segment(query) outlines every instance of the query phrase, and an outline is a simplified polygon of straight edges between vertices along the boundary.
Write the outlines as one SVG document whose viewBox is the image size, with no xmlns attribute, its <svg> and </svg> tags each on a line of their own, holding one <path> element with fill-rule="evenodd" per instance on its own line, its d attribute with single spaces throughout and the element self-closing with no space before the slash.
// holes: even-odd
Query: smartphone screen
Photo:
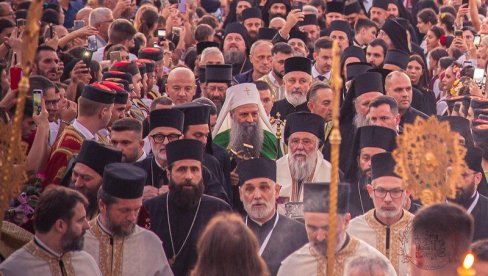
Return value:
<svg viewBox="0 0 488 276">
<path fill-rule="evenodd" d="M 481 36 L 479 35 L 475 35 L 474 38 L 474 44 L 477 48 L 478 47 L 481 41 Z"/>
<path fill-rule="evenodd" d="M 116 62 L 121 61 L 121 55 L 120 51 L 114 51 L 110 53 L 110 61 L 112 62 Z"/>
<path fill-rule="evenodd" d="M 179 27 L 172 27 L 172 31 L 173 35 L 180 36 L 181 32 L 181 28 Z"/>
<path fill-rule="evenodd" d="M 457 30 L 454 32 L 454 36 L 457 37 L 461 37 L 462 39 L 463 35 L 463 31 L 461 30 Z"/>
<path fill-rule="evenodd" d="M 91 51 L 96 51 L 98 47 L 97 46 L 97 42 L 95 37 L 93 36 L 91 36 L 87 38 L 88 49 Z"/>
<path fill-rule="evenodd" d="M 303 9 L 303 2 L 298 2 L 298 1 L 294 4 L 294 8 L 297 9 L 299 9 L 301 12 Z"/>
<path fill-rule="evenodd" d="M 92 56 L 92 52 L 88 50 L 85 50 L 82 55 L 82 59 L 84 63 L 85 63 L 87 67 L 89 67 L 91 62 Z"/>
<path fill-rule="evenodd" d="M 74 20 L 73 30 L 77 30 L 84 27 L 85 25 L 85 24 L 84 20 Z"/>
<path fill-rule="evenodd" d="M 482 84 L 485 73 L 484 69 L 480 69 L 476 68 L 474 71 L 473 79 L 479 87 Z"/>
<path fill-rule="evenodd" d="M 12 90 L 14 90 L 18 89 L 18 86 L 20 82 L 22 74 L 22 69 L 19 67 L 11 67 L 10 70 L 10 86 Z"/>
<path fill-rule="evenodd" d="M 33 93 L 33 109 L 35 113 L 36 111 L 38 115 L 41 111 L 41 102 L 43 91 L 39 89 L 34 89 L 32 93 Z"/>
<path fill-rule="evenodd" d="M 186 13 L 186 0 L 179 0 L 178 7 L 179 12 L 182 13 Z"/>
</svg>

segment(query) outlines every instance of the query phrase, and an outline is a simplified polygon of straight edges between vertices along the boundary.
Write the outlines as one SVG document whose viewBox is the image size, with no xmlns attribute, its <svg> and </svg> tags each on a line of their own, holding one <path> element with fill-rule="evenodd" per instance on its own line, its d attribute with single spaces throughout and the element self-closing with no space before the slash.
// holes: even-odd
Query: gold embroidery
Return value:
<svg viewBox="0 0 488 276">
<path fill-rule="evenodd" d="M 397 273 L 400 273 L 400 268 L 401 242 L 400 238 L 408 228 L 408 225 L 412 222 L 414 215 L 409 212 L 405 210 L 403 215 L 401 219 L 396 223 L 390 226 L 390 248 L 388 253 L 386 250 L 386 231 L 387 227 L 379 222 L 374 215 L 374 208 L 365 214 L 365 220 L 372 230 L 376 232 L 376 244 L 375 248 L 388 258 L 391 262 L 395 269 Z"/>
<path fill-rule="evenodd" d="M 122 275 L 123 261 L 123 253 L 124 239 L 122 238 L 113 237 L 113 245 L 110 241 L 111 237 L 100 229 L 100 228 L 96 222 L 98 220 L 94 219 L 90 222 L 90 230 L 94 236 L 98 239 L 99 243 L 99 267 L 101 271 L 104 276 L 117 276 Z"/>
<path fill-rule="evenodd" d="M 51 275 L 62 275 L 61 270 L 59 263 L 59 259 L 52 255 L 46 252 L 42 249 L 36 245 L 34 241 L 30 241 L 29 243 L 25 245 L 25 249 L 34 256 L 46 261 L 50 268 Z M 71 261 L 71 252 L 67 252 L 60 258 L 63 262 L 68 276 L 75 276 L 75 271 L 73 265 Z"/>
<path fill-rule="evenodd" d="M 356 253 L 359 247 L 359 240 L 349 235 L 350 239 L 349 242 L 343 249 L 336 253 L 335 257 L 334 272 L 334 276 L 342 276 L 344 273 L 344 269 L 346 260 L 352 256 L 356 255 Z M 327 259 L 321 255 L 310 245 L 309 248 L 311 255 L 316 258 L 317 262 L 317 276 L 325 276 L 327 267 Z"/>
</svg>

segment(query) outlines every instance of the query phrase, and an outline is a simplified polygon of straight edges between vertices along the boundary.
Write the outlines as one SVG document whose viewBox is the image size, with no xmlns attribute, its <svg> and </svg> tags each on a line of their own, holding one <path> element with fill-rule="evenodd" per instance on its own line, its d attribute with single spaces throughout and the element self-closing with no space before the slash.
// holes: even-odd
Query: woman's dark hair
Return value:
<svg viewBox="0 0 488 276">
<path fill-rule="evenodd" d="M 450 33 L 454 32 L 454 27 L 455 17 L 449 13 L 441 13 L 439 16 L 439 21 L 440 23 L 445 25 L 448 32 Z"/>
<path fill-rule="evenodd" d="M 409 63 L 413 61 L 415 61 L 420 64 L 420 65 L 422 68 L 422 73 L 419 79 L 419 82 L 417 86 L 422 89 L 427 89 L 428 85 L 429 76 L 428 75 L 428 70 L 424 61 L 423 58 L 418 55 L 414 54 L 416 55 L 411 55 L 409 58 Z"/>
<path fill-rule="evenodd" d="M 270 275 L 263 260 L 258 254 L 259 244 L 254 234 L 244 223 L 242 219 L 239 215 L 231 213 L 221 213 L 214 217 L 209 223 L 202 234 L 198 242 L 198 261 L 190 276 L 218 276 L 222 275 L 245 276 L 251 275 L 256 276 Z M 238 250 L 241 254 L 235 254 Z"/>
<path fill-rule="evenodd" d="M 438 39 L 439 39 L 443 36 L 445 35 L 445 31 L 441 28 L 437 26 L 433 26 L 430 30 L 436 37 Z"/>
<path fill-rule="evenodd" d="M 158 25 L 159 16 L 157 12 L 151 9 L 146 9 L 142 14 L 140 20 L 141 18 L 141 23 L 139 27 L 138 31 L 144 34 L 144 35 L 148 40 L 151 36 L 150 32 L 154 27 Z"/>
<path fill-rule="evenodd" d="M 440 47 L 439 47 L 434 49 L 429 53 L 432 59 L 436 61 L 438 61 L 443 57 L 449 56 L 448 55 L 448 53 L 444 48 Z"/>
<path fill-rule="evenodd" d="M 457 13 L 455 8 L 451 6 L 447 5 L 446 6 L 442 6 L 439 11 L 441 13 L 448 13 L 455 17 L 456 17 Z"/>
<path fill-rule="evenodd" d="M 51 23 L 54 25 L 59 25 L 59 13 L 56 11 L 52 9 L 45 9 L 43 13 L 41 19 L 42 22 L 47 23 Z"/>
<path fill-rule="evenodd" d="M 91 79 L 90 83 L 92 83 L 97 82 L 102 80 L 100 79 L 98 79 L 98 73 L 101 69 L 101 66 L 99 62 L 94 60 L 91 60 L 89 67 L 90 71 Z"/>
</svg>

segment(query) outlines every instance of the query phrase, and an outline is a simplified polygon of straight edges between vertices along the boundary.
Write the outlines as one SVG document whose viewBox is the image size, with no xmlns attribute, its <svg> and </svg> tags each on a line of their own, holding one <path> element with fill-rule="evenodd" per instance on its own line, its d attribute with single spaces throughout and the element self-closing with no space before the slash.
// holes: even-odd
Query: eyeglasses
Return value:
<svg viewBox="0 0 488 276">
<path fill-rule="evenodd" d="M 379 198 L 384 199 L 389 192 L 391 198 L 393 199 L 397 199 L 400 198 L 405 190 L 401 189 L 385 190 L 387 189 L 378 188 L 373 190 L 374 192 L 375 197 Z"/>
<path fill-rule="evenodd" d="M 155 134 L 150 136 L 154 141 L 154 142 L 158 144 L 163 143 L 167 138 L 168 142 L 172 142 L 177 140 L 183 135 L 179 134 L 170 134 L 166 135 L 162 134 Z"/>
</svg>

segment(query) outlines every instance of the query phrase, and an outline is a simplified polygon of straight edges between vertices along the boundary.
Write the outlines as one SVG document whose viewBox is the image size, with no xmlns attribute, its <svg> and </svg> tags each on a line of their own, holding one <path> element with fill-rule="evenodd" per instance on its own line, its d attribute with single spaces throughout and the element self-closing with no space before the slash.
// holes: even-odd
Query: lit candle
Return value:
<svg viewBox="0 0 488 276">
<path fill-rule="evenodd" d="M 462 266 L 457 269 L 458 275 L 461 276 L 472 276 L 476 275 L 476 272 L 472 267 L 474 263 L 474 255 L 470 253 L 468 254 L 467 254 L 463 262 Z"/>
</svg>

